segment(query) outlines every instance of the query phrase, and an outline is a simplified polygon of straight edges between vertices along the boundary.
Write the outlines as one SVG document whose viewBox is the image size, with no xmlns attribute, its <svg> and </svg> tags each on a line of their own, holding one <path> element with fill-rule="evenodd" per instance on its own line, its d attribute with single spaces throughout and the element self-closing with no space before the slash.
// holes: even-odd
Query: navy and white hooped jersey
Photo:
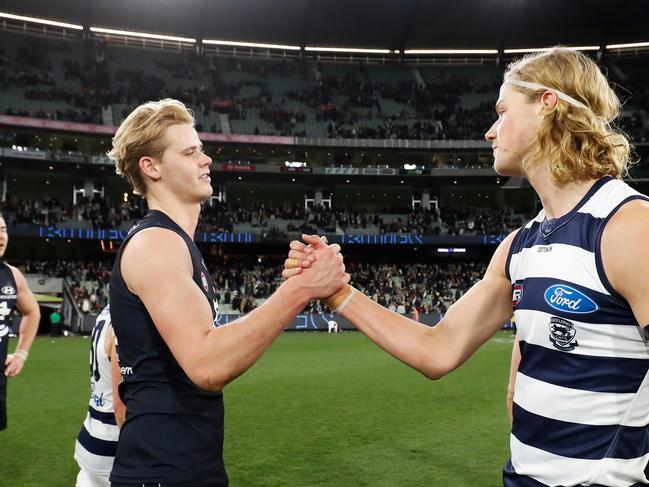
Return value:
<svg viewBox="0 0 649 487">
<path fill-rule="evenodd" d="M 190 483 L 211 479 L 213 487 L 227 487 L 228 481 L 222 457 L 224 412 L 222 393 L 204 390 L 195 385 L 185 373 L 161 336 L 142 300 L 130 291 L 121 274 L 120 264 L 123 250 L 133 236 L 147 228 L 163 228 L 178 234 L 186 243 L 193 266 L 193 279 L 209 304 L 213 320 L 217 319 L 216 292 L 213 281 L 193 240 L 168 215 L 156 210 L 152 210 L 130 230 L 117 255 L 110 282 L 110 308 L 122 378 L 119 388 L 120 395 L 126 406 L 126 421 L 122 427 L 115 461 L 110 478 L 112 482 L 129 484 Z M 174 317 L 182 327 L 187 319 L 183 309 L 178 309 Z"/>
<path fill-rule="evenodd" d="M 10 267 L 4 262 L 0 261 L 0 342 L 8 339 L 9 329 L 7 322 L 7 317 L 16 309 L 17 291 L 16 282 Z M 4 365 L 4 358 L 1 363 Z"/>
<path fill-rule="evenodd" d="M 109 474 L 112 468 L 119 438 L 119 428 L 115 421 L 112 388 L 112 377 L 110 357 L 105 350 L 105 341 L 110 330 L 111 320 L 109 306 L 105 306 L 97 318 L 91 334 L 90 361 L 90 374 L 91 392 L 87 414 L 75 444 L 75 451 L 74 456 L 79 466 L 85 470 L 101 474 Z"/>
<path fill-rule="evenodd" d="M 565 216 L 552 220 L 545 220 L 543 211 L 518 232 L 512 243 L 505 268 L 513 286 L 513 303 L 520 342 L 521 360 L 516 377 L 513 410 L 513 426 L 510 438 L 511 459 L 504 471 L 504 486 L 575 486 L 596 485 L 614 487 L 649 485 L 649 347 L 628 303 L 611 285 L 604 272 L 600 249 L 601 235 L 606 224 L 619 208 L 630 200 L 647 198 L 620 180 L 607 177 L 597 181 L 576 207 Z"/>
</svg>

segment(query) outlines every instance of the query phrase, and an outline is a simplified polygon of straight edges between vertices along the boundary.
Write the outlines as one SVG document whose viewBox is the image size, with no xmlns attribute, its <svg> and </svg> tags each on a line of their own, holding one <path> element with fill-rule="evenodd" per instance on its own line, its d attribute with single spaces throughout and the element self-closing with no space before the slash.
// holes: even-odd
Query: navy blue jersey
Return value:
<svg viewBox="0 0 649 487">
<path fill-rule="evenodd" d="M 159 333 L 142 301 L 127 288 L 120 271 L 120 263 L 123 250 L 133 235 L 146 228 L 159 227 L 173 231 L 183 238 L 190 253 L 193 266 L 193 279 L 209 302 L 215 321 L 217 316 L 216 294 L 211 277 L 194 242 L 178 225 L 162 212 L 153 209 L 130 230 L 117 256 L 110 282 L 110 307 L 122 377 L 119 392 L 127 410 L 126 421 L 121 431 L 115 460 L 110 480 L 117 483 L 147 483 L 190 482 L 208 478 L 216 479 L 215 487 L 227 487 L 228 481 L 222 458 L 224 415 L 222 393 L 203 390 L 195 385 L 183 371 Z M 183 309 L 178 309 L 177 318 L 181 322 L 184 317 Z"/>
<path fill-rule="evenodd" d="M 4 374 L 5 362 L 7 354 L 9 337 L 8 318 L 16 307 L 17 292 L 16 283 L 12 272 L 9 266 L 0 260 L 0 401 L 4 401 L 6 396 L 6 384 L 7 378 Z"/>
<path fill-rule="evenodd" d="M 623 205 L 632 200 L 647 198 L 620 180 L 605 177 L 596 182 L 575 208 L 560 218 L 547 219 L 544 211 L 518 232 L 511 245 L 506 270 L 513 287 L 512 304 L 515 312 L 521 359 L 516 375 L 513 402 L 513 424 L 510 437 L 511 459 L 504 471 L 505 487 L 604 485 L 614 487 L 649 485 L 647 464 L 649 455 L 649 345 L 644 339 L 630 305 L 612 286 L 606 274 L 602 260 L 601 239 L 607 223 Z"/>
</svg>

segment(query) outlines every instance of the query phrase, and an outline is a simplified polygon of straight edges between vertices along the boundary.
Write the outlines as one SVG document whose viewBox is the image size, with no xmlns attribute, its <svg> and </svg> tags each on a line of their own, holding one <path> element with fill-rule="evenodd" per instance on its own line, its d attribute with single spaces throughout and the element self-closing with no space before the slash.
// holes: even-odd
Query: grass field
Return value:
<svg viewBox="0 0 649 487">
<path fill-rule="evenodd" d="M 504 406 L 508 366 L 512 343 L 509 332 L 498 334 L 465 365 L 442 381 L 432 382 L 384 353 L 359 333 L 349 332 L 336 335 L 317 333 L 285 333 L 252 369 L 226 388 L 225 460 L 233 487 L 339 487 L 494 486 L 501 485 L 501 469 L 508 457 L 508 425 Z M 0 434 L 0 486 L 73 486 L 77 468 L 72 457 L 75 439 L 84 416 L 89 395 L 88 339 L 79 337 L 52 340 L 44 337 L 37 339 L 24 372 L 10 381 L 8 395 L 9 428 Z"/>
</svg>

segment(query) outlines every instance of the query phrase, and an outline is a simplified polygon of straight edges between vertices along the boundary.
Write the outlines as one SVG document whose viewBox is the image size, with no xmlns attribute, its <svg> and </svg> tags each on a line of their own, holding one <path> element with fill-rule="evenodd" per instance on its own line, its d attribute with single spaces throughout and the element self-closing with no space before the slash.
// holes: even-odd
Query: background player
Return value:
<svg viewBox="0 0 649 487">
<path fill-rule="evenodd" d="M 118 253 L 110 283 L 110 305 L 123 381 L 119 388 L 127 410 L 111 478 L 112 486 L 148 483 L 181 486 L 225 486 L 228 482 L 222 458 L 223 432 L 223 387 L 251 367 L 273 341 L 312 298 L 329 296 L 348 282 L 338 244 L 317 249 L 318 261 L 300 277 L 286 282 L 261 306 L 239 320 L 216 328 L 217 304 L 213 282 L 193 239 L 203 201 L 211 196 L 210 169 L 211 159 L 204 153 L 191 114 L 182 103 L 169 99 L 142 105 L 134 110 L 120 126 L 113 140 L 113 148 L 109 155 L 115 160 L 118 171 L 129 179 L 135 190 L 145 196 L 150 212 L 132 228 Z"/>
<path fill-rule="evenodd" d="M 505 486 L 586 485 L 628 486 L 649 484 L 645 470 L 649 456 L 647 404 L 649 400 L 649 348 L 644 339 L 649 323 L 649 258 L 646 243 L 649 239 L 649 202 L 619 179 L 626 173 L 630 150 L 626 137 L 610 126 L 619 113 L 620 103 L 596 64 L 580 52 L 557 48 L 524 58 L 508 67 L 496 106 L 498 119 L 485 135 L 494 148 L 495 170 L 502 175 L 527 177 L 541 200 L 544 209 L 525 227 L 509 235 L 497 249 L 483 278 L 452 306 L 436 327 L 426 327 L 384 308 L 349 286 L 329 299 L 328 303 L 389 353 L 435 380 L 459 367 L 516 312 L 520 357 L 511 361 L 517 369 L 512 406 L 513 422 L 510 444 L 512 456 L 504 471 Z M 285 278 L 302 273 L 295 265 L 309 266 L 315 258 L 308 255 L 323 245 L 317 237 L 305 237 L 307 245 L 292 241 Z"/>
<path fill-rule="evenodd" d="M 75 444 L 74 456 L 80 468 L 76 481 L 76 487 L 110 487 L 109 475 L 112 469 L 119 436 L 119 425 L 123 422 L 124 406 L 117 393 L 117 381 L 120 376 L 114 353 L 114 336 L 111 323 L 109 306 L 106 306 L 97 317 L 96 322 L 91 333 L 90 360 L 90 372 L 91 394 L 87 414 Z"/>
<path fill-rule="evenodd" d="M 30 290 L 24 277 L 20 271 L 2 260 L 0 260 L 0 363 L 4 365 L 4 373 L 0 375 L 0 430 L 6 429 L 7 425 L 6 397 L 7 385 L 7 378 L 15 376 L 21 372 L 38 329 L 40 314 L 38 303 Z M 14 309 L 18 310 L 22 316 L 18 341 L 14 354 L 8 354 L 9 329 L 5 322 Z M 8 243 L 7 227 L 3 216 L 0 214 L 0 259 L 4 257 Z"/>
</svg>

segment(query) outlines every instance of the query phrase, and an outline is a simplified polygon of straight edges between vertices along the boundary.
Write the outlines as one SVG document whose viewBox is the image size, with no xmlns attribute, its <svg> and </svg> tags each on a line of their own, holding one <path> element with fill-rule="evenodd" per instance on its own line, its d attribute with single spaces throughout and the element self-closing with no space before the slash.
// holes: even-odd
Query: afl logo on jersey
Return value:
<svg viewBox="0 0 649 487">
<path fill-rule="evenodd" d="M 549 338 L 555 348 L 564 351 L 572 351 L 579 343 L 575 340 L 576 330 L 572 322 L 558 317 L 551 317 L 549 325 L 550 333 Z"/>
<path fill-rule="evenodd" d="M 513 286 L 512 302 L 512 306 L 514 306 L 518 305 L 522 297 L 524 288 L 522 284 L 515 283 L 514 288 Z"/>
<path fill-rule="evenodd" d="M 554 309 L 568 313 L 584 314 L 594 312 L 598 310 L 598 306 L 594 301 L 584 294 L 570 286 L 557 284 L 547 288 L 544 295 L 545 300 L 548 305 Z"/>
<path fill-rule="evenodd" d="M 209 288 L 208 283 L 206 276 L 204 272 L 201 272 L 201 279 L 203 287 L 205 291 L 205 292 L 209 292 Z"/>
<path fill-rule="evenodd" d="M 6 286 L 2 287 L 1 291 L 3 295 L 14 295 L 16 294 L 15 289 L 11 286 Z"/>
</svg>

